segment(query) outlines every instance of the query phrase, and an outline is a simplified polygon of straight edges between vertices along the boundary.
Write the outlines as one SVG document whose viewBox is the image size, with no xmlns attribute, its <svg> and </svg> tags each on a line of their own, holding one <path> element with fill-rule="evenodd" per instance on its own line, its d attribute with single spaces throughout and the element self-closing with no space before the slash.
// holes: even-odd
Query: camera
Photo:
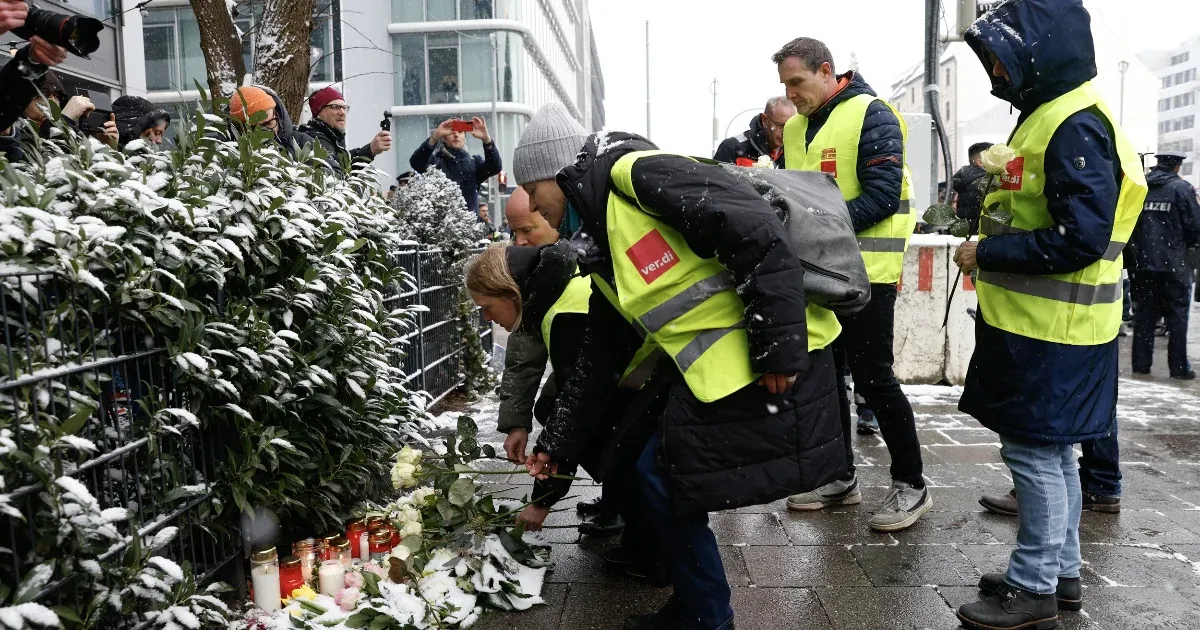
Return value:
<svg viewBox="0 0 1200 630">
<path fill-rule="evenodd" d="M 11 30 L 15 35 L 27 40 L 34 36 L 38 36 L 52 44 L 60 46 L 77 56 L 86 58 L 91 53 L 99 49 L 100 45 L 98 35 L 103 28 L 103 24 L 98 19 L 53 12 L 31 5 L 24 26 Z"/>
</svg>

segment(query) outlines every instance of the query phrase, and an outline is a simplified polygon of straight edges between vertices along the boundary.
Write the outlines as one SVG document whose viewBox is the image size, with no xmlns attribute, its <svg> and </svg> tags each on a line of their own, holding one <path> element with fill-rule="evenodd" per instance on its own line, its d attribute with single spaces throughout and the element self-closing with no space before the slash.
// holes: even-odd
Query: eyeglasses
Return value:
<svg viewBox="0 0 1200 630">
<path fill-rule="evenodd" d="M 279 120 L 275 117 L 263 121 L 259 124 L 264 127 L 272 131 L 274 131 L 278 128 L 279 124 Z"/>
<path fill-rule="evenodd" d="M 332 104 L 326 105 L 323 109 L 327 108 L 333 110 L 337 112 L 343 112 L 348 113 L 350 110 L 350 105 L 345 105 Z"/>
</svg>

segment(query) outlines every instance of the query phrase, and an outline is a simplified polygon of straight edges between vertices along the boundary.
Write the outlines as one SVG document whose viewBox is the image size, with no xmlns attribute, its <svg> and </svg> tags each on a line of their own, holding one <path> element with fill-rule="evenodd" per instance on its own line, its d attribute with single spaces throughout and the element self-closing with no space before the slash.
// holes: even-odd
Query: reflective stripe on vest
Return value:
<svg viewBox="0 0 1200 630">
<path fill-rule="evenodd" d="M 589 313 L 589 303 L 591 295 L 592 283 L 588 277 L 575 277 L 568 284 L 564 291 L 546 313 L 541 324 L 541 332 L 545 348 L 550 352 L 553 322 L 560 313 L 585 314 Z M 656 366 L 657 360 L 661 353 L 653 343 L 645 342 L 628 365 L 618 386 L 624 389 L 639 389 L 649 380 Z"/>
<path fill-rule="evenodd" d="M 811 144 L 807 142 L 808 117 L 796 115 L 785 124 L 784 137 L 785 164 L 787 168 L 825 172 L 834 177 L 845 199 L 854 200 L 863 193 L 858 177 L 858 149 L 867 108 L 875 101 L 887 102 L 865 94 L 848 99 L 835 106 L 824 125 L 816 133 Z M 906 162 L 903 167 L 902 189 L 898 212 L 880 222 L 858 233 L 859 244 L 870 283 L 895 283 L 899 281 L 908 241 L 915 228 L 916 216 L 911 207 L 912 195 L 909 170 Z M 908 131 L 904 118 L 889 105 L 899 122 L 906 144 Z"/>
<path fill-rule="evenodd" d="M 759 376 L 751 367 L 744 304 L 738 295 L 731 273 L 714 258 L 700 258 L 690 249 L 682 235 L 641 207 L 632 185 L 632 170 L 636 160 L 663 152 L 645 151 L 626 154 L 613 167 L 610 174 L 614 190 L 608 195 L 607 214 L 608 235 L 614 273 L 614 287 L 594 274 L 593 282 L 624 316 L 634 321 L 650 340 L 674 361 L 693 395 L 703 402 L 717 401 L 756 381 Z M 809 319 L 809 348 L 815 341 L 827 346 L 840 329 L 832 313 L 821 308 L 829 317 L 817 313 Z"/>
<path fill-rule="evenodd" d="M 1015 334 L 1051 342 L 1078 345 L 1097 345 L 1113 341 L 1119 330 L 1122 306 L 1121 273 L 1123 267 L 1121 254 L 1138 220 L 1147 190 L 1140 158 L 1091 84 L 1087 83 L 1039 107 L 1015 130 L 1008 145 L 1017 153 L 1001 177 L 1001 189 L 986 196 L 980 223 L 981 243 L 991 237 L 1056 228 L 1045 194 L 1045 155 L 1049 142 L 1060 125 L 1073 114 L 1092 107 L 1099 111 L 1114 131 L 1117 151 L 1123 173 L 1113 229 L 1101 259 L 1081 270 L 1065 274 L 1029 275 L 981 271 L 978 276 L 977 293 L 983 316 L 990 325 Z M 997 208 L 1012 212 L 1011 224 L 1000 224 L 987 214 Z"/>
</svg>

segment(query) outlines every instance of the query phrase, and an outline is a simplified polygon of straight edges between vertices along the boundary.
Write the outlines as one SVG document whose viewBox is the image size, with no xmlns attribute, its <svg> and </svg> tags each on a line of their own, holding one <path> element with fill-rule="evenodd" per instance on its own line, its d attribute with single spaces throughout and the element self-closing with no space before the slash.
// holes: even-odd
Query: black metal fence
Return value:
<svg viewBox="0 0 1200 630">
<path fill-rule="evenodd" d="M 396 257 L 396 263 L 412 277 L 413 283 L 406 291 L 386 299 L 390 305 L 417 306 L 416 320 L 417 329 L 405 338 L 410 345 L 402 366 L 408 377 L 410 388 L 427 392 L 434 402 L 439 401 L 463 383 L 460 355 L 464 352 L 462 335 L 457 326 L 459 288 L 462 282 L 461 277 L 447 277 L 447 267 L 443 262 L 441 252 L 436 250 L 403 252 Z M 485 324 L 477 308 L 473 308 L 474 317 L 484 349 L 490 353 L 492 345 L 492 328 Z"/>
<path fill-rule="evenodd" d="M 188 407 L 174 384 L 168 354 L 162 343 L 118 322 L 126 321 L 99 291 L 61 283 L 52 273 L 0 272 L 0 318 L 3 328 L 4 355 L 0 360 L 0 445 L 1 499 L 24 516 L 18 519 L 10 512 L 0 517 L 0 584 L 14 590 L 31 568 L 55 556 L 56 541 L 45 539 L 46 524 L 41 496 L 46 485 L 66 476 L 82 483 L 99 509 L 127 507 L 132 519 L 115 525 L 121 540 L 93 541 L 100 561 L 117 560 L 132 543 L 131 536 L 147 539 L 171 526 L 179 532 L 158 554 L 189 565 L 199 581 L 208 580 L 227 567 L 239 567 L 244 554 L 236 523 L 214 523 L 211 484 L 216 480 L 228 444 L 219 433 L 186 424 L 175 432 L 159 430 L 143 406 L 152 399 L 157 407 Z M 412 276 L 408 289 L 388 298 L 391 305 L 420 306 L 403 361 L 411 389 L 427 391 L 437 401 L 461 384 L 462 335 L 457 326 L 459 278 L 446 278 L 439 251 L 414 251 L 400 254 L 395 262 Z M 93 578 L 78 575 L 42 587 L 35 601 L 77 609 L 86 603 L 82 582 Z M 36 465 L 9 466 L 14 453 L 35 454 L 35 444 L 53 444 Z M 477 320 L 484 348 L 490 350 L 491 329 Z M 116 628 L 131 627 L 137 622 L 131 617 Z"/>
</svg>

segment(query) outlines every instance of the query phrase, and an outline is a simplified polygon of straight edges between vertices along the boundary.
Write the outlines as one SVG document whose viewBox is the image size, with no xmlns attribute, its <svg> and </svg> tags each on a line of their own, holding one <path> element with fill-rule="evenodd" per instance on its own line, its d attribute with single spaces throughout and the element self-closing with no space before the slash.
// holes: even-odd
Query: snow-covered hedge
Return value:
<svg viewBox="0 0 1200 630">
<path fill-rule="evenodd" d="M 461 377 L 468 396 L 473 397 L 486 393 L 495 387 L 495 377 L 490 368 L 490 348 L 483 347 L 477 329 L 475 308 L 462 282 L 465 264 L 474 249 L 486 245 L 488 233 L 486 228 L 467 207 L 459 186 L 436 168 L 430 168 L 425 174 L 417 175 L 398 191 L 392 203 L 402 217 L 402 230 L 405 237 L 441 252 L 442 268 L 439 275 L 455 282 L 458 326 L 463 348 Z"/>
<path fill-rule="evenodd" d="M 0 163 L 0 249 L 6 293 L 34 295 L 47 289 L 13 273 L 22 270 L 47 272 L 57 280 L 54 299 L 8 303 L 6 327 L 16 337 L 7 351 L 20 355 L 16 374 L 0 366 L 0 384 L 74 366 L 94 358 L 71 340 L 42 339 L 16 322 L 54 320 L 50 334 L 68 338 L 71 318 L 91 318 L 99 347 L 130 331 L 168 352 L 177 395 L 164 399 L 151 387 L 131 402 L 132 422 L 149 429 L 149 449 L 197 426 L 230 442 L 216 476 L 191 492 L 214 494 L 206 509 L 215 535 L 242 513 L 269 511 L 290 523 L 307 523 L 314 532 L 338 527 L 363 499 L 384 496 L 395 452 L 423 413 L 420 401 L 408 392 L 399 366 L 404 335 L 415 327 L 410 313 L 385 303 L 385 295 L 405 289 L 411 281 L 390 263 L 397 252 L 414 248 L 400 233 L 400 216 L 376 193 L 374 173 L 361 171 L 341 180 L 304 150 L 289 160 L 265 131 L 231 134 L 226 119 L 197 112 L 173 151 L 151 152 L 137 140 L 122 153 L 72 134 L 50 142 L 33 137 L 26 164 Z M 62 459 L 81 464 L 109 449 L 81 437 L 101 428 L 100 390 L 111 386 L 102 370 L 89 371 L 77 392 L 56 379 L 20 387 L 0 398 L 0 464 L 5 492 L 34 478 L 41 486 L 31 519 L 0 496 L 0 509 L 8 527 L 34 527 L 41 541 L 36 549 L 14 549 L 28 565 L 38 563 L 28 576 L 11 576 L 11 561 L 0 562 L 0 578 L 12 585 L 25 578 L 27 587 L 0 594 L 0 626 L 51 625 L 32 598 L 46 585 L 77 573 L 80 607 L 55 610 L 63 624 L 96 627 L 112 616 L 149 608 L 158 626 L 195 627 L 192 619 L 219 613 L 219 603 L 207 593 L 196 593 L 186 570 L 152 554 L 169 540 L 170 529 L 140 541 L 126 505 L 103 505 L 63 468 Z M 180 496 L 181 489 L 152 484 L 146 491 Z M 103 321 L 102 312 L 119 313 L 119 321 Z M 74 409 L 72 417 L 55 416 L 55 409 Z M 74 405 L 46 406 L 50 400 L 69 400 Z M 33 312 L 52 301 L 54 312 Z"/>
</svg>

